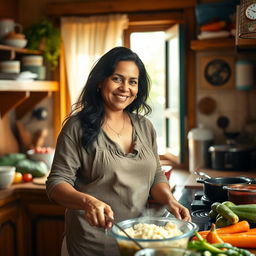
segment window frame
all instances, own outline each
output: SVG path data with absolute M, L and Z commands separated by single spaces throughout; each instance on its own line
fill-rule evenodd
M 147 32 L 160 31 L 160 30 L 164 31 L 168 29 L 172 26 L 176 24 L 183 24 L 184 22 L 183 17 L 183 13 L 178 11 L 179 12 L 165 12 L 165 14 L 161 13 L 149 14 L 143 14 L 129 15 L 129 24 L 128 28 L 124 31 L 123 38 L 123 42 L 124 46 L 130 48 L 130 37 L 131 33 L 136 32 Z M 187 156 L 185 152 L 183 158 L 185 159 L 183 163 L 179 163 L 177 157 L 169 152 L 167 152 L 163 155 L 159 155 L 162 165 L 171 165 L 175 167 L 183 169 L 187 167 Z M 187 130 L 186 123 L 185 124 L 185 130 Z M 184 99 L 185 103 L 188 99 Z M 185 55 L 185 59 L 187 58 Z

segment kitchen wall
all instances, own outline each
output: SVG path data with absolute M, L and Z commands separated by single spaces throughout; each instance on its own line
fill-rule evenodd
M 252 142 L 252 140 L 256 143 L 256 109 L 255 105 L 256 99 L 256 80 L 254 75 L 253 88 L 249 90 L 245 91 L 238 90 L 236 87 L 236 61 L 241 59 L 254 61 L 254 73 L 255 75 L 255 59 L 256 57 L 249 53 L 242 54 L 238 54 L 233 51 L 206 51 L 204 52 L 198 52 L 196 57 L 197 67 L 197 75 L 196 79 L 197 93 L 197 122 L 203 124 L 209 128 L 214 132 L 216 143 L 220 144 L 225 142 L 226 140 L 223 134 L 223 130 L 217 125 L 217 121 L 220 116 L 226 116 L 229 120 L 229 124 L 226 131 L 233 132 L 241 132 L 240 140 Z M 202 56 L 217 56 L 215 57 L 228 56 L 235 61 L 231 65 L 231 70 L 233 73 L 233 82 L 229 88 L 206 89 L 202 87 L 201 80 L 201 72 L 204 72 L 201 62 Z M 205 97 L 209 97 L 215 101 L 216 105 L 212 112 L 207 114 L 201 108 L 200 104 Z

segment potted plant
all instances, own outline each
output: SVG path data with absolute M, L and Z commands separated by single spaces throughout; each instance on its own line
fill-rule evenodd
M 61 40 L 60 33 L 60 29 L 53 24 L 53 22 L 46 18 L 44 18 L 38 23 L 34 24 L 27 28 L 24 32 L 28 41 L 27 48 L 33 50 L 42 50 L 45 61 L 49 63 L 53 69 L 57 67 L 60 53 L 60 46 Z

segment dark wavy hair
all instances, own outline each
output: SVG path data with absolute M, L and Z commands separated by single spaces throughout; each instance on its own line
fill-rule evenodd
M 109 51 L 99 59 L 92 69 L 88 77 L 88 79 L 76 103 L 71 114 L 75 112 L 79 119 L 83 130 L 82 141 L 82 146 L 86 149 L 97 137 L 100 131 L 105 113 L 104 112 L 103 101 L 98 88 L 100 83 L 102 83 L 105 79 L 113 74 L 117 65 L 121 61 L 133 61 L 137 66 L 139 70 L 138 91 L 137 96 L 131 104 L 126 107 L 125 111 L 132 113 L 133 111 L 138 116 L 142 111 L 144 116 L 152 112 L 150 106 L 146 102 L 149 94 L 150 86 L 150 80 L 144 65 L 138 55 L 128 48 L 122 47 L 115 47 Z

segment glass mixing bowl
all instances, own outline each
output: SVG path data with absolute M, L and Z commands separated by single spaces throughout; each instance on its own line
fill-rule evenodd
M 197 225 L 194 223 L 167 217 L 141 217 L 137 218 L 125 220 L 118 223 L 123 229 L 126 229 L 132 227 L 137 224 L 142 223 L 150 224 L 154 224 L 158 226 L 164 226 L 170 221 L 176 225 L 177 227 L 183 234 L 169 238 L 155 239 L 139 239 L 135 238 L 136 241 L 144 248 L 170 247 L 182 248 L 186 248 L 190 237 L 192 237 L 198 229 Z M 132 241 L 127 237 L 114 225 L 111 230 L 111 234 L 115 237 L 119 246 L 121 256 L 133 256 L 140 248 Z

